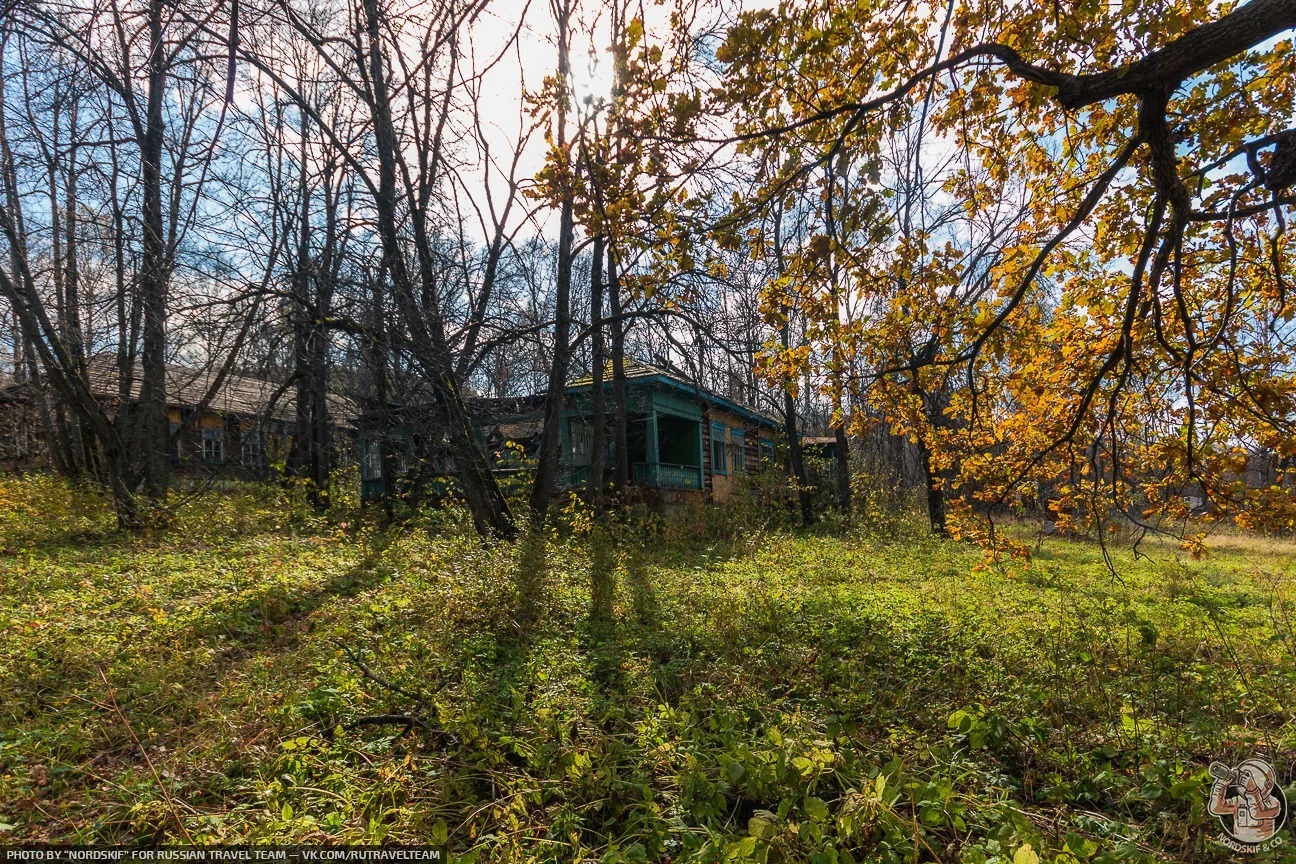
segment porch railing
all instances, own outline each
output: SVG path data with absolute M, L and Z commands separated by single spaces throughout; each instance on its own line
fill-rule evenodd
M 699 490 L 703 488 L 701 470 L 700 466 L 690 466 L 666 463 L 634 463 L 635 484 L 646 487 L 661 488 Z
M 573 466 L 560 472 L 558 483 L 559 487 L 571 487 L 580 486 L 588 483 L 591 475 L 591 466 Z

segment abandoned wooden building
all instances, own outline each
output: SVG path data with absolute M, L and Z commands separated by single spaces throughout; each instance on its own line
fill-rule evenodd
M 678 373 L 646 363 L 625 363 L 628 464 L 631 484 L 642 497 L 663 502 L 694 500 L 723 501 L 737 485 L 741 476 L 758 470 L 762 462 L 774 462 L 778 419 L 690 382 Z M 357 422 L 363 498 L 374 499 L 385 494 L 384 459 L 388 478 L 410 487 L 436 481 L 436 475 L 449 473 L 443 434 L 436 430 L 435 412 L 416 406 L 395 406 L 382 417 L 362 416 Z M 524 472 L 525 460 L 536 456 L 543 420 L 544 396 L 527 396 L 509 399 L 470 399 L 468 409 L 475 422 L 479 441 L 489 453 L 498 474 Z M 588 484 L 592 460 L 593 379 L 586 377 L 569 384 L 562 417 L 560 486 L 570 487 Z M 610 479 L 616 455 L 610 419 L 604 480 Z M 610 418 L 612 386 L 609 373 L 603 383 Z
M 167 409 L 171 427 L 170 452 L 172 465 L 177 471 L 249 478 L 265 478 L 271 464 L 286 457 L 292 447 L 295 410 L 294 389 L 261 378 L 228 374 L 200 412 L 199 408 L 211 392 L 216 373 L 208 369 L 196 369 L 173 364 L 166 367 Z M 0 382 L 0 464 L 12 468 L 50 467 L 54 464 L 49 442 L 60 420 L 55 399 L 39 399 L 32 380 L 16 381 L 10 378 Z M 86 375 L 91 392 L 100 403 L 115 411 L 120 391 L 117 365 L 108 358 L 93 358 L 88 365 Z M 344 456 L 351 448 L 350 418 L 355 414 L 348 400 L 330 393 L 327 403 L 339 453 Z M 132 398 L 138 398 L 140 379 L 138 368 L 131 383 Z M 51 406 L 49 416 L 42 416 L 41 402 Z

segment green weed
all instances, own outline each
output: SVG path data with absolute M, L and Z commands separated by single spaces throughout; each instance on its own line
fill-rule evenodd
M 568 513 L 566 529 L 511 544 L 481 544 L 455 511 L 423 513 L 397 529 L 381 529 L 359 509 L 321 518 L 282 489 L 253 487 L 194 499 L 168 527 L 142 539 L 115 534 L 111 514 L 93 494 L 43 477 L 0 481 L 0 838 L 89 842 L 445 842 L 479 861 L 1078 862 L 1224 860 L 1205 806 L 1207 764 L 1265 754 L 1285 779 L 1293 776 L 1295 680 L 1290 621 L 1296 556 L 1238 545 L 1196 562 L 1172 547 L 1117 553 L 1118 579 L 1095 546 L 1058 539 L 1044 542 L 1027 568 L 976 571 L 977 549 L 929 538 L 897 518 L 857 525 L 848 535 L 792 533 L 778 522 L 691 511 L 638 517 L 595 529 Z M 410 724 L 373 722 L 378 714 L 414 717 Z

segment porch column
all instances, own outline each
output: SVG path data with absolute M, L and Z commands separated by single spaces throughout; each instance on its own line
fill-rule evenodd
M 697 467 L 698 487 L 699 490 L 704 490 L 706 486 L 706 480 L 703 465 L 704 465 L 703 450 L 704 445 L 703 438 L 703 424 L 709 421 L 705 412 L 697 425 L 698 429 L 695 442 L 695 457 L 694 461 Z
M 659 464 L 659 448 L 657 414 L 654 408 L 650 408 L 646 421 L 646 461 L 650 464 Z

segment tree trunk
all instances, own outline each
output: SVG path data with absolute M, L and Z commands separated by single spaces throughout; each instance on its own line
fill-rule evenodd
M 808 479 L 805 468 L 798 426 L 797 410 L 791 386 L 792 381 L 787 381 L 784 388 L 784 412 L 785 432 L 788 439 L 790 464 L 798 489 L 797 493 L 801 522 L 804 527 L 812 524 L 814 517 Z M 786 351 L 790 346 L 791 330 L 791 311 L 789 310 L 781 328 L 781 338 L 783 347 Z
M 555 315 L 553 353 L 546 394 L 544 420 L 536 473 L 531 499 L 532 519 L 537 524 L 542 523 L 554 491 L 561 457 L 561 441 L 560 428 L 565 398 L 570 349 L 570 302 L 574 230 L 574 209 L 573 194 L 569 184 L 561 201 L 559 242 L 555 291 Z M 557 113 L 556 146 L 561 151 L 567 147 L 567 89 L 569 82 L 567 26 L 570 4 L 562 3 L 555 7 L 558 13 L 558 43 L 559 103 Z
M 843 517 L 849 521 L 852 513 L 852 497 L 851 464 L 848 437 L 846 433 L 846 422 L 843 414 L 842 422 L 836 425 L 834 431 L 836 442 L 836 490 L 838 507 Z
M 553 356 L 546 393 L 544 419 L 535 481 L 532 489 L 531 506 L 533 520 L 538 523 L 543 521 L 555 488 L 561 457 L 561 442 L 560 427 L 565 400 L 566 384 L 570 352 L 570 298 L 573 234 L 573 203 L 569 198 L 563 201 L 561 208 L 556 294 Z
M 609 241 L 607 245 L 607 282 L 612 320 L 611 335 L 611 355 L 612 365 L 614 470 L 613 481 L 614 491 L 623 497 L 629 485 L 629 470 L 627 399 L 624 361 L 625 327 L 619 279 L 613 243 Z
M 379 166 L 379 182 L 374 201 L 377 226 L 383 250 L 383 269 L 390 275 L 394 299 L 410 336 L 410 349 L 433 392 L 456 462 L 454 470 L 477 531 L 482 535 L 516 536 L 516 529 L 505 500 L 491 472 L 487 457 L 477 442 L 472 424 L 453 371 L 449 349 L 440 326 L 440 310 L 419 307 L 398 229 L 396 193 L 397 147 L 381 40 L 381 23 L 377 0 L 364 0 L 375 142 Z
M 844 378 L 844 353 L 839 346 L 833 349 L 833 407 L 836 418 L 833 428 L 836 445 L 836 469 L 835 473 L 837 506 L 844 519 L 850 521 L 852 506 L 851 463 L 847 430 L 847 402 Z M 835 304 L 838 296 L 836 273 L 834 269 L 833 284 L 833 294 Z
M 294 279 L 294 364 L 296 377 L 295 432 L 290 462 L 292 476 L 307 481 L 307 501 L 317 510 L 327 509 L 329 500 L 329 448 L 326 411 L 326 339 L 320 323 L 326 275 L 322 267 L 312 267 L 309 241 L 311 232 L 310 210 L 311 196 L 307 180 L 308 134 L 307 122 L 303 111 L 301 131 L 300 166 L 298 182 L 299 207 L 298 242 Z M 326 230 L 325 246 L 329 243 L 330 226 Z
M 312 437 L 311 476 L 316 496 L 313 502 L 318 509 L 327 509 L 330 503 L 330 484 L 333 467 L 333 452 L 332 429 L 329 412 L 328 395 L 330 384 L 329 341 L 324 322 L 331 313 L 336 273 L 338 221 L 336 193 L 329 188 L 328 172 L 326 172 L 324 196 L 325 212 L 324 242 L 318 267 L 314 271 L 314 313 L 308 352 L 312 382 L 311 399 Z
M 798 487 L 798 500 L 801 522 L 804 527 L 813 523 L 813 514 L 812 503 L 799 436 L 795 399 L 790 392 L 784 392 L 784 409 L 785 431 L 789 444 L 790 466 Z
M 295 377 L 294 436 L 287 462 L 287 471 L 292 483 L 298 482 L 307 475 L 306 466 L 311 445 L 313 427 L 310 420 L 311 387 L 308 351 L 309 327 L 309 245 L 309 219 L 308 215 L 309 199 L 305 174 L 306 148 L 302 128 L 301 161 L 298 186 L 299 204 L 297 231 L 298 238 L 296 259 L 292 278 L 293 288 L 290 308 L 293 336 L 293 368 Z
M 76 162 L 77 146 L 77 119 L 79 115 L 79 103 L 74 98 L 71 105 L 69 146 L 64 210 L 65 250 L 65 267 L 64 286 L 66 298 L 68 351 L 78 373 L 84 376 L 87 364 L 87 322 L 82 320 L 80 298 L 80 284 L 77 180 L 78 174 Z M 78 466 L 89 476 L 102 476 L 95 437 L 82 418 L 75 411 L 72 416 L 71 434 Z
M 946 503 L 943 476 L 932 468 L 931 453 L 925 440 L 920 437 L 918 443 L 919 460 L 926 488 L 926 502 L 931 530 L 940 537 L 948 536 Z
M 143 460 L 144 492 L 155 507 L 165 500 L 169 479 L 169 426 L 166 401 L 166 317 L 167 313 L 166 258 L 162 205 L 163 106 L 165 90 L 167 52 L 163 40 L 163 0 L 150 0 L 148 25 L 150 42 L 146 126 L 141 146 L 142 176 L 142 253 L 139 285 L 143 308 L 142 374 L 138 407 L 138 448 Z
M 376 444 L 379 449 L 379 478 L 383 486 L 382 500 L 387 521 L 391 520 L 393 513 L 392 505 L 395 477 L 388 445 L 390 430 L 389 402 L 387 370 L 388 345 L 385 326 L 383 288 L 385 273 L 380 270 L 373 282 L 372 289 L 372 304 L 373 318 L 369 354 L 374 396 L 372 411 L 375 421 L 374 428 L 368 430 L 371 444 Z M 362 470 L 367 454 L 361 452 Z
M 604 491 L 604 469 L 606 445 L 606 410 L 604 388 L 604 372 L 605 358 L 602 305 L 604 288 L 603 280 L 604 237 L 600 235 L 594 238 L 591 274 L 591 310 L 590 321 L 592 341 L 591 359 L 592 381 L 591 393 L 592 413 L 591 456 L 589 490 L 597 513 L 601 511 L 601 501 Z

